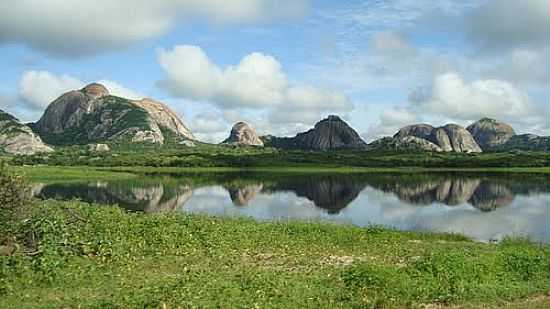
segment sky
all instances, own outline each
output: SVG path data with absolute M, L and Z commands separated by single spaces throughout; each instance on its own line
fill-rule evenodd
M 113 94 L 134 99 L 150 97 L 165 103 L 178 113 L 199 140 L 217 143 L 226 138 L 232 125 L 245 120 L 261 134 L 290 136 L 310 128 L 318 121 L 331 114 L 340 115 L 368 141 L 394 134 L 400 127 L 415 123 L 443 124 L 452 122 L 465 126 L 483 117 L 495 118 L 512 124 L 519 133 L 550 135 L 549 115 L 550 81 L 550 1 L 544 0 L 308 0 L 5 0 L 0 3 L 0 108 L 27 122 L 38 121 L 48 104 L 63 93 L 97 81 L 103 83 Z

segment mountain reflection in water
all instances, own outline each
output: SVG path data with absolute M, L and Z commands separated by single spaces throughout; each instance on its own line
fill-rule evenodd
M 116 204 L 129 210 L 150 213 L 179 211 L 224 216 L 246 216 L 264 220 L 298 219 L 303 220 L 326 220 L 363 226 L 374 223 L 406 229 L 422 229 L 453 232 L 462 232 L 483 239 L 489 235 L 506 235 L 511 229 L 499 230 L 513 224 L 519 232 L 536 228 L 547 233 L 550 241 L 550 230 L 531 224 L 535 221 L 550 219 L 550 207 L 546 210 L 546 201 L 550 201 L 550 177 L 533 175 L 515 176 L 503 174 L 486 175 L 465 173 L 461 174 L 393 174 L 301 175 L 285 175 L 249 173 L 225 173 L 221 174 L 182 175 L 175 177 L 150 175 L 132 180 L 108 182 L 35 184 L 32 189 L 34 195 L 43 199 L 79 200 L 99 204 Z M 474 233 L 476 226 L 471 223 L 479 219 L 478 232 Z M 485 224 L 492 227 L 488 230 L 484 229 Z

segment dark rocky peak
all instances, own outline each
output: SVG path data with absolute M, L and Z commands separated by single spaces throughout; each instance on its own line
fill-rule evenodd
M 364 149 L 368 146 L 361 138 L 357 132 L 338 116 L 332 115 L 317 123 L 313 128 L 307 132 L 298 134 L 294 139 L 294 143 L 297 148 L 313 150 L 324 150 L 347 149 Z
M 508 142 L 516 133 L 512 126 L 503 122 L 494 119 L 488 118 L 484 118 L 480 120 L 467 127 L 467 130 L 470 132 L 482 149 L 487 150 L 500 146 Z

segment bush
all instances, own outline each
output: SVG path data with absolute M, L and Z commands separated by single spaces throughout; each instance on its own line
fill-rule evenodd
M 5 163 L 0 161 L 0 238 L 4 238 L 9 233 L 9 229 L 14 226 L 14 221 L 24 213 L 31 200 L 31 196 L 29 188 L 23 178 L 10 172 Z

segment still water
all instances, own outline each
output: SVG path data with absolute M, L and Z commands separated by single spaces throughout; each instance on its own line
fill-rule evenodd
M 323 221 L 361 226 L 381 225 L 400 229 L 459 233 L 480 241 L 496 241 L 508 236 L 527 237 L 534 241 L 550 242 L 550 176 L 526 175 L 454 173 L 448 174 L 397 174 L 307 175 L 288 175 L 245 173 L 205 173 L 173 176 L 147 175 L 136 179 L 121 181 L 43 184 L 37 183 L 33 186 L 34 195 L 43 199 L 76 199 L 99 204 L 115 204 L 133 211 L 142 211 L 146 213 L 169 212 L 181 212 L 233 217 L 250 217 L 259 220 L 280 220 Z

